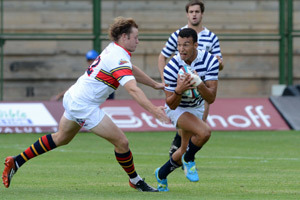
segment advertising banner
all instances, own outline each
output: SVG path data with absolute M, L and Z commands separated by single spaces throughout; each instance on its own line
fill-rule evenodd
M 45 106 L 43 103 L 6 103 L 0 102 L 0 133 L 27 133 L 48 132 L 52 132 L 53 130 L 57 130 L 58 123 L 57 121 Z
M 212 127 L 213 130 L 229 130 L 227 131 L 236 130 L 289 130 L 290 128 L 275 108 L 267 98 L 256 98 L 254 99 L 217 99 L 210 107 L 210 113 L 207 120 L 208 124 Z
M 290 130 L 287 124 L 267 98 L 259 98 L 257 99 L 217 99 L 210 107 L 210 111 L 207 122 L 213 130 L 231 131 L 242 130 Z M 59 121 L 64 111 L 62 102 L 55 102 L 50 101 L 46 102 L 0 102 L 0 133 L 27 133 L 56 132 L 57 130 Z M 165 124 L 154 118 L 150 113 L 146 111 L 137 103 L 133 100 L 109 100 L 100 106 L 123 131 L 174 131 L 175 129 L 171 123 Z M 154 105 L 164 105 L 164 100 L 151 100 Z M 88 131 L 83 129 L 81 131 Z

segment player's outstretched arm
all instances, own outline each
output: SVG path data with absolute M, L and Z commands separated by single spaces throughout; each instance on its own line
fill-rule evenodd
M 132 66 L 133 70 L 133 74 L 135 77 L 136 81 L 143 84 L 151 87 L 155 89 L 160 90 L 158 89 L 163 90 L 164 88 L 164 87 L 163 83 L 159 83 L 154 80 L 149 76 L 145 73 L 139 68 L 136 66 L 134 65 Z
M 137 88 L 136 80 L 129 80 L 124 86 L 124 87 L 127 91 L 134 99 L 136 101 L 145 109 L 154 115 L 154 117 L 161 121 L 162 122 L 166 123 L 170 121 L 168 117 L 166 115 L 164 111 L 164 107 L 162 106 L 157 106 L 153 105 L 149 99 L 146 96 L 142 90 L 138 87 Z

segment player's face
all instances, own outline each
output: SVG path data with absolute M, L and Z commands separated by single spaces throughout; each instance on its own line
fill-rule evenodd
M 188 23 L 194 26 L 198 26 L 201 22 L 202 21 L 202 17 L 203 13 L 202 13 L 199 5 L 192 5 L 194 6 L 190 6 L 188 10 L 187 16 L 188 20 Z
M 128 51 L 133 52 L 134 52 L 139 42 L 138 35 L 138 29 L 134 27 L 133 27 L 131 32 L 130 34 L 125 36 L 124 41 L 124 46 Z
M 196 57 L 197 55 L 197 43 L 193 43 L 193 38 L 191 37 L 185 37 L 183 38 L 179 36 L 178 39 L 177 46 L 181 59 L 187 63 L 187 64 L 191 64 Z

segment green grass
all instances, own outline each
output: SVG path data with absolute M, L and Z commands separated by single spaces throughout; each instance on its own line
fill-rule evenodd
M 77 135 L 69 145 L 54 150 L 31 160 L 23 166 L 14 177 L 9 190 L 0 185 L 0 199 L 52 199 L 139 199 L 203 199 L 207 200 L 238 199 L 265 199 L 300 199 L 300 131 L 277 131 L 256 132 L 214 132 L 210 140 L 196 156 L 196 162 L 198 169 L 200 181 L 196 183 L 189 182 L 185 177 L 182 170 L 178 169 L 169 175 L 168 179 L 170 192 L 161 193 L 142 193 L 134 190 L 128 186 L 128 177 L 115 160 L 112 144 L 90 133 L 82 133 Z M 153 133 L 126 133 L 129 139 L 137 171 L 151 185 L 157 185 L 153 173 L 155 169 L 165 163 L 168 158 L 168 149 L 174 133 L 161 132 Z M 0 134 L 0 159 L 4 160 L 7 155 L 17 155 L 39 138 L 42 134 Z M 5 166 L 1 164 L 1 172 Z

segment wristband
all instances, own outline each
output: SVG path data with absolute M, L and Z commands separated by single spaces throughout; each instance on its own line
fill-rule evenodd
M 174 90 L 174 92 L 175 94 L 180 96 L 181 94 L 182 96 L 182 93 L 180 94 L 175 91 L 177 90 Z

